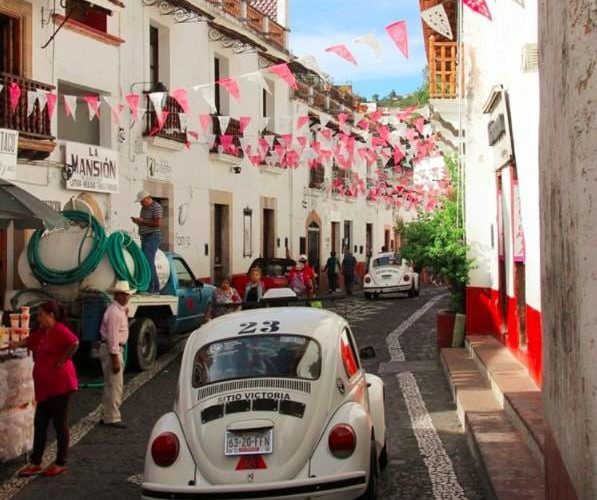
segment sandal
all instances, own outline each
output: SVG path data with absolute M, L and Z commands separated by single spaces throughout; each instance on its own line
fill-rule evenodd
M 30 464 L 29 464 L 18 471 L 18 476 L 23 477 L 29 477 L 40 474 L 42 472 L 42 468 L 40 465 Z
M 42 473 L 43 477 L 54 477 L 66 472 L 67 469 L 66 466 L 56 465 L 58 464 L 52 464 L 44 469 Z

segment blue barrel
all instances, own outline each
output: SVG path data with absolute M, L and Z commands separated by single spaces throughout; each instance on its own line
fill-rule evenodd
M 81 321 L 81 326 L 80 330 L 81 334 L 81 340 L 91 342 L 100 340 L 100 328 L 103 316 L 106 309 L 110 302 L 107 297 L 97 294 L 85 296 L 82 300 Z

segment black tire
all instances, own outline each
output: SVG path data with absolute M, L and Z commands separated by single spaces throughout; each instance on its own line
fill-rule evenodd
M 137 318 L 132 321 L 129 328 L 129 338 L 128 345 L 129 349 L 128 353 L 130 365 L 133 368 L 142 371 L 146 371 L 152 368 L 157 356 L 157 330 L 153 321 L 148 318 Z
M 420 296 L 420 283 L 416 288 L 415 292 L 415 296 L 418 297 Z
M 366 300 L 371 300 L 372 298 L 372 294 L 368 292 L 366 292 L 365 291 L 364 296 Z
M 373 296 L 374 300 L 378 300 L 380 295 L 379 293 L 374 293 Z
M 378 461 L 379 465 L 379 469 L 380 471 L 384 471 L 388 464 L 388 455 L 387 444 L 387 440 L 386 440 L 380 454 L 379 460 Z
M 408 292 L 408 297 L 410 298 L 414 298 L 416 295 L 416 289 L 415 284 L 413 279 L 411 287 Z
M 378 496 L 377 477 L 378 473 L 377 466 L 377 462 L 375 448 L 375 444 L 376 443 L 372 442 L 371 455 L 371 462 L 370 469 L 369 478 L 366 491 L 357 500 L 377 500 Z

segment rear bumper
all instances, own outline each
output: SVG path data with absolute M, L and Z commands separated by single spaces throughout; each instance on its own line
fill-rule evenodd
M 366 293 L 376 293 L 381 294 L 385 293 L 408 292 L 412 286 L 412 282 L 408 282 L 407 284 L 397 285 L 390 285 L 386 286 L 374 285 L 365 286 L 363 290 Z
M 148 483 L 143 483 L 142 490 L 142 498 L 148 500 L 159 499 L 182 500 L 192 499 L 207 500 L 262 499 L 272 500 L 294 498 L 311 498 L 350 499 L 355 498 L 364 492 L 367 481 L 366 471 L 358 472 L 341 474 L 333 476 L 268 483 L 233 485 L 205 486 L 182 486 L 178 487 Z

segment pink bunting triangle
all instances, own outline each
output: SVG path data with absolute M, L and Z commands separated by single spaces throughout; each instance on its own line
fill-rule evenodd
M 287 63 L 283 63 L 269 67 L 267 71 L 277 76 L 282 79 L 287 86 L 295 90 L 298 88 L 295 77 L 291 70 L 289 68 Z
M 251 121 L 251 117 L 249 116 L 241 116 L 239 119 L 239 125 L 241 134 L 243 134 L 246 129 Z
M 87 95 L 83 97 L 88 106 L 89 114 L 89 119 L 92 120 L 97 116 L 99 118 L 100 114 L 99 110 L 100 104 L 99 97 L 95 95 Z
M 230 95 L 239 103 L 241 99 L 240 93 L 240 89 L 238 83 L 235 79 L 231 77 L 227 77 L 219 80 L 219 81 L 215 82 L 224 88 L 225 88 Z
M 370 115 L 370 119 L 375 122 L 377 122 L 382 118 L 383 114 L 381 111 L 378 110 L 373 112 Z
M 300 130 L 306 125 L 309 121 L 310 120 L 308 115 L 302 115 L 304 116 L 299 116 L 297 119 L 297 129 Z
M 333 53 L 356 66 L 359 65 L 358 64 L 352 53 L 350 51 L 344 44 L 340 44 L 338 45 L 332 46 L 325 49 L 325 52 Z
M 202 129 L 204 133 L 208 133 L 210 128 L 210 123 L 211 125 L 212 121 L 211 115 L 207 114 L 203 114 L 199 115 L 199 121 Z
M 58 96 L 57 94 L 49 93 L 46 96 L 47 101 L 46 103 L 48 116 L 50 120 L 52 119 L 55 108 L 57 102 Z
M 409 56 L 408 41 L 407 29 L 407 25 L 406 21 L 398 21 L 386 26 L 385 30 L 406 58 L 410 57 Z
M 170 96 L 175 99 L 182 109 L 184 113 L 190 113 L 190 106 L 188 100 L 187 89 L 179 88 L 174 90 L 170 91 Z
M 14 113 L 18 104 L 21 94 L 21 89 L 19 85 L 14 82 L 11 82 L 8 89 L 9 93 L 9 104 L 11 112 Z
M 113 121 L 115 125 L 120 125 L 120 122 L 121 114 L 124 108 L 124 104 L 116 104 L 112 106 L 111 107 L 111 112 Z
M 338 120 L 340 125 L 344 125 L 346 122 L 348 118 L 349 114 L 347 113 L 339 113 L 338 116 Z
M 425 120 L 422 116 L 414 120 L 414 125 L 418 132 L 422 135 L 423 133 L 423 129 Z
M 156 116 L 158 124 L 158 129 L 156 133 L 158 132 L 163 128 L 170 113 L 170 112 L 166 110 L 162 110 L 160 114 L 156 112 Z
M 129 108 L 132 118 L 135 123 L 138 119 L 138 114 L 140 99 L 140 95 L 136 94 L 130 94 L 124 96 Z
M 404 157 L 405 156 L 403 152 L 402 152 L 400 148 L 395 148 L 393 154 L 394 163 L 395 165 L 399 165 Z
M 485 0 L 463 0 L 464 5 L 465 5 L 471 9 L 475 12 L 486 17 L 490 20 L 492 20 L 492 16 L 488 6 Z

